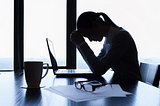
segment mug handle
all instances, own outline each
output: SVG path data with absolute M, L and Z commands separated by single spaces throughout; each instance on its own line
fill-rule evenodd
M 47 75 L 49 67 L 49 64 L 47 63 L 43 63 L 43 65 L 47 65 L 46 73 L 44 75 L 41 79 L 42 79 Z

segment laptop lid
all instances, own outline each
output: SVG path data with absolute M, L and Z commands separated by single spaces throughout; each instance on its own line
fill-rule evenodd
M 53 69 L 54 75 L 56 70 L 57 72 L 58 69 L 57 62 L 53 54 L 55 54 L 53 50 L 54 50 L 53 43 L 50 39 L 46 38 L 47 45 L 48 49 L 51 62 L 51 64 Z
M 57 62 L 55 58 L 55 54 L 54 50 L 53 43 L 49 38 L 46 38 L 47 45 L 50 57 L 51 63 L 53 70 L 54 74 L 60 76 L 60 75 L 63 76 L 74 76 L 72 75 L 76 76 L 80 76 L 83 77 L 81 76 L 87 77 L 94 74 L 93 73 L 91 70 L 86 69 L 83 69 L 79 70 L 81 69 L 77 70 L 78 69 L 74 70 L 58 70 L 58 67 Z

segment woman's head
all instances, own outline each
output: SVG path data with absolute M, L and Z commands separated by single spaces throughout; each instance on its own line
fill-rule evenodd
M 107 36 L 109 29 L 110 25 L 111 26 L 119 27 L 117 25 L 113 23 L 111 19 L 104 13 L 87 12 L 86 12 L 85 12 L 81 14 L 78 19 L 77 24 L 77 28 L 79 32 L 82 36 L 86 37 L 91 41 L 102 41 L 102 40 L 104 36 Z M 103 19 L 100 17 L 101 15 L 103 18 Z
M 100 23 L 101 24 L 106 24 L 110 26 L 113 26 L 118 27 L 106 14 L 101 12 L 102 13 L 96 13 L 91 11 L 89 12 L 85 12 L 80 15 L 77 22 L 77 27 L 78 31 L 80 29 L 88 29 L 92 28 L 93 23 L 91 22 L 95 21 Z M 101 16 L 103 16 L 104 20 L 100 17 Z

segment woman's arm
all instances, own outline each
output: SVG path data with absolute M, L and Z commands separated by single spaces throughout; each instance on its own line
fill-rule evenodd
M 118 59 L 120 59 L 129 46 L 130 42 L 127 36 L 125 34 L 123 35 L 117 35 L 113 40 L 112 46 L 110 50 L 109 50 L 107 55 L 104 56 L 100 59 L 94 55 L 93 51 L 90 48 L 87 43 L 85 43 L 78 48 L 79 51 L 86 62 L 95 75 L 103 75 L 113 64 L 117 62 Z M 102 52 L 104 55 L 104 51 L 102 48 Z

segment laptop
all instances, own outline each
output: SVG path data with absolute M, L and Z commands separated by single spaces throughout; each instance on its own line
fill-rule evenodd
M 56 75 L 58 77 L 89 77 L 93 76 L 93 72 L 91 70 L 87 69 L 58 69 L 58 67 L 56 59 L 54 55 L 55 53 L 54 54 L 53 42 L 48 38 L 46 38 L 46 41 L 48 49 L 49 54 L 52 67 L 54 75 Z

